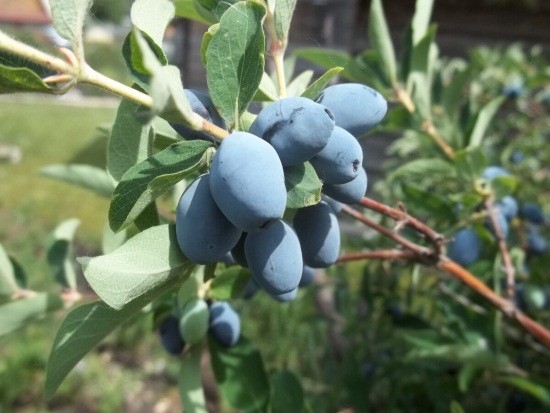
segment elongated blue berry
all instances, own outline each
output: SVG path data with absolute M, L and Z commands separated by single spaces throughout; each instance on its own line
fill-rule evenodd
M 309 266 L 315 268 L 325 268 L 335 263 L 338 257 L 340 249 L 340 233 L 338 221 L 336 216 L 329 205 L 321 200 L 318 204 L 298 210 L 294 218 L 293 223 L 301 245 L 304 263 Z
M 325 183 L 330 184 L 343 184 L 351 181 L 356 177 L 363 162 L 363 151 L 358 141 L 349 133 L 336 125 L 332 134 L 326 147 L 310 160 L 311 163 L 317 173 L 318 177 Z
M 220 345 L 226 347 L 232 347 L 239 341 L 241 325 L 239 316 L 230 304 L 224 301 L 213 303 L 210 308 L 209 331 L 210 336 Z
M 478 260 L 481 250 L 481 241 L 474 230 L 471 228 L 465 228 L 456 233 L 452 242 L 448 248 L 449 257 L 462 266 L 467 266 Z
M 264 225 L 268 222 L 282 217 L 286 206 L 287 194 L 285 185 L 283 168 L 277 154 L 271 145 L 254 135 L 244 132 L 235 132 L 224 139 L 213 160 L 210 175 L 210 189 L 217 204 L 228 219 L 239 229 L 248 232 L 252 231 Z
M 322 191 L 331 198 L 336 201 L 349 205 L 358 204 L 364 196 L 367 190 L 368 182 L 366 171 L 361 166 L 357 177 L 353 180 L 347 183 L 338 185 L 333 185 L 327 184 L 323 185 Z
M 177 355 L 181 353 L 185 344 L 185 343 L 181 336 L 179 326 L 179 322 L 178 318 L 172 315 L 168 315 L 162 322 L 159 327 L 159 333 L 162 345 L 166 351 L 173 355 Z
M 211 193 L 209 183 L 210 174 L 203 174 L 189 186 L 180 199 L 176 213 L 176 231 L 178 243 L 183 253 L 193 262 L 200 264 L 214 263 L 223 259 L 228 252 L 234 247 L 242 233 L 229 221 L 218 207 Z
M 360 137 L 382 121 L 387 111 L 387 103 L 384 97 L 375 90 L 364 85 L 352 83 L 331 86 L 325 89 L 316 101 L 331 110 L 335 118 L 336 125 L 343 128 L 356 137 Z
M 257 284 L 270 294 L 278 295 L 292 291 L 298 286 L 302 275 L 303 263 L 299 240 L 294 231 L 290 226 L 281 220 L 276 220 L 255 231 L 248 234 L 245 241 L 245 252 L 248 265 Z
M 292 166 L 304 163 L 321 151 L 327 144 L 334 128 L 334 118 L 331 112 L 325 107 L 308 99 L 301 97 L 288 97 L 277 101 L 267 106 L 260 112 L 250 128 L 249 132 L 264 139 L 274 147 L 280 158 L 283 166 Z

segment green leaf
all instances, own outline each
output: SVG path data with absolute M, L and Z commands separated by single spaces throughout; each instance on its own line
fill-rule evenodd
M 158 197 L 167 191 L 173 186 L 191 173 L 207 166 L 212 152 L 207 149 L 212 147 L 212 143 L 199 140 L 194 141 L 182 141 L 173 145 L 132 167 L 127 171 L 114 191 L 109 211 L 109 220 L 112 230 L 116 232 L 127 227 L 138 217 L 141 212 Z
M 0 245 L 0 296 L 11 296 L 15 292 L 19 290 L 18 284 L 16 280 L 16 276 L 14 267 L 10 258 L 1 244 Z
M 299 165 L 285 168 L 285 184 L 287 191 L 287 208 L 296 209 L 314 205 L 320 201 L 322 184 L 313 167 L 309 162 Z
M 447 220 L 452 220 L 454 217 L 454 213 L 452 205 L 444 198 L 431 191 L 425 190 L 418 186 L 410 185 L 403 183 L 402 188 L 404 193 L 407 197 L 405 203 L 409 206 L 411 210 L 418 214 L 421 211 L 428 213 L 432 217 L 436 219 Z
M 232 407 L 238 410 L 259 412 L 266 411 L 270 395 L 270 388 L 268 378 L 265 371 L 261 355 L 242 334 L 238 343 L 230 348 L 221 347 L 213 340 L 209 339 L 209 347 L 211 355 L 212 366 L 217 383 L 224 400 L 227 400 Z
M 510 376 L 506 377 L 501 377 L 496 380 L 511 385 L 520 390 L 530 394 L 537 399 L 546 406 L 550 406 L 550 390 L 547 384 L 542 383 L 538 384 L 535 380 L 514 376 Z
M 112 231 L 108 222 L 105 222 L 102 239 L 102 252 L 104 255 L 112 252 L 118 248 L 125 243 L 130 236 L 130 229 L 128 228 L 115 233 Z
M 49 3 L 51 10 L 55 29 L 60 36 L 70 41 L 74 45 L 76 49 L 80 48 L 82 41 L 82 35 L 85 19 L 92 4 L 92 0 L 50 0 Z
M 372 0 L 369 17 L 369 25 L 368 29 L 369 39 L 373 48 L 379 57 L 381 66 L 384 70 L 387 79 L 394 88 L 397 84 L 397 73 L 395 52 L 390 34 L 382 6 L 381 0 Z
M 297 0 L 275 0 L 274 17 L 273 15 L 274 21 L 275 30 L 278 39 L 285 43 L 287 42 L 289 30 L 296 4 Z
M 181 281 L 188 276 L 194 266 L 182 253 L 177 243 L 174 225 L 160 225 L 146 230 L 136 235 L 110 254 L 97 257 L 81 257 L 77 260 L 82 266 L 84 275 L 92 288 L 105 303 L 117 310 L 123 309 L 126 305 L 147 295 L 149 291 L 158 289 L 176 279 Z
M 206 413 L 208 412 L 201 380 L 201 360 L 202 346 L 197 345 L 192 347 L 182 358 L 178 383 L 179 390 L 184 412 L 187 413 Z
M 238 266 L 234 266 L 226 270 L 222 273 L 216 276 L 212 282 L 210 287 L 209 294 L 212 299 L 219 300 L 228 300 L 238 298 L 242 296 L 244 292 L 251 275 L 249 270 Z
M 499 96 L 488 103 L 480 110 L 478 114 L 471 134 L 469 140 L 468 148 L 475 148 L 480 146 L 492 121 L 505 99 L 503 96 Z
M 415 176 L 434 176 L 447 175 L 452 176 L 454 173 L 454 169 L 453 165 L 443 159 L 433 158 L 422 158 L 407 163 L 401 166 L 391 173 L 389 174 L 388 178 L 390 181 L 401 177 L 404 177 L 408 179 Z
M 13 269 L 16 282 L 20 289 L 21 288 L 26 288 L 27 284 L 27 278 L 26 273 L 24 269 L 21 265 L 14 257 L 10 255 L 9 258 L 11 262 Z
M 476 363 L 471 362 L 467 362 L 462 367 L 459 372 L 458 379 L 459 387 L 460 391 L 464 393 L 467 392 L 473 379 L 474 379 L 480 368 Z
M 181 75 L 179 69 L 174 65 L 158 67 L 155 71 L 151 80 L 150 94 L 153 101 L 153 112 L 166 120 L 187 125 L 193 129 L 198 130 L 202 127 L 202 118 L 198 117 L 192 110 L 185 94 L 181 79 Z
M 454 400 L 452 400 L 450 406 L 450 413 L 465 413 L 465 411 L 461 404 Z
M 6 94 L 20 92 L 30 92 L 55 93 L 56 90 L 47 85 L 38 74 L 28 68 L 22 67 L 14 67 L 0 64 L 0 94 Z
M 174 287 L 183 280 L 187 273 L 181 273 L 179 277 L 172 278 L 163 283 L 159 283 L 156 287 L 148 289 L 145 294 L 136 298 L 117 311 L 101 301 L 92 302 L 73 309 L 66 317 L 57 331 L 53 346 L 48 361 L 46 371 L 45 394 L 46 398 L 51 398 L 54 394 L 63 380 L 76 364 L 94 347 L 98 344 L 117 327 L 141 311 L 142 308 Z
M 459 177 L 466 182 L 473 182 L 481 176 L 488 163 L 487 157 L 480 148 L 469 150 L 461 150 L 455 152 L 455 166 Z
M 408 90 L 412 94 L 413 100 L 421 116 L 425 119 L 431 119 L 431 70 L 432 68 L 430 64 L 432 47 L 433 47 L 436 30 L 435 26 L 432 26 L 425 36 L 414 46 L 412 51 L 409 75 L 407 81 Z
M 175 8 L 173 4 L 170 0 L 135 0 L 131 9 L 131 20 L 134 26 L 149 36 L 155 44 L 161 46 L 165 31 L 168 25 L 175 15 Z
M 273 81 L 269 75 L 264 72 L 261 79 L 259 87 L 253 99 L 255 101 L 269 101 L 271 102 L 277 100 L 277 92 L 276 87 Z
M 265 8 L 260 4 L 253 2 L 238 2 L 225 12 L 220 21 L 220 27 L 211 40 L 206 53 L 208 87 L 212 100 L 229 127 L 238 121 L 238 117 L 244 112 L 256 93 L 263 74 L 265 57 L 265 38 L 262 25 L 265 15 Z
M 94 192 L 98 195 L 105 197 L 110 198 L 115 187 L 113 181 L 105 170 L 94 166 L 83 164 L 54 164 L 43 167 L 40 171 L 41 175 L 84 188 L 88 189 Z
M 327 70 L 336 67 L 342 67 L 344 68 L 341 74 L 346 80 L 362 83 L 369 83 L 369 78 L 352 56 L 345 52 L 337 50 L 313 48 L 303 48 L 295 51 L 294 55 L 316 64 Z
M 416 2 L 415 13 L 412 20 L 412 35 L 413 45 L 417 45 L 420 40 L 425 37 L 428 29 L 433 9 L 434 0 L 417 0 Z
M 127 100 L 122 100 L 119 106 L 108 143 L 107 156 L 107 171 L 116 182 L 120 181 L 123 175 L 134 165 L 148 158 L 151 154 L 152 140 L 150 134 L 151 126 L 148 119 L 144 122 L 142 113 L 143 107 Z
M 0 306 L 0 337 L 5 335 L 31 322 L 44 316 L 48 313 L 63 308 L 63 303 L 59 295 L 42 293 L 38 293 L 35 295 L 27 298 L 16 300 Z
M 223 15 L 231 6 L 240 0 L 196 0 L 197 4 L 197 9 L 201 15 L 203 15 L 214 21 L 219 21 Z
M 464 69 L 454 74 L 454 76 L 450 83 L 443 88 L 442 99 L 442 103 L 448 115 L 452 117 L 458 109 L 465 96 L 466 87 L 472 73 L 470 69 Z
M 76 290 L 77 286 L 77 277 L 74 265 L 74 261 L 73 240 L 76 230 L 80 224 L 79 220 L 74 218 L 65 221 L 58 225 L 50 236 L 48 241 L 47 252 L 47 260 L 54 274 L 56 281 L 65 287 Z
M 304 407 L 304 393 L 300 382 L 297 376 L 293 373 L 289 371 L 279 371 L 272 374 L 270 377 L 272 391 L 271 398 L 271 413 L 301 412 Z
M 160 45 L 158 45 L 151 39 L 147 33 L 141 32 L 136 32 L 136 30 L 132 30 L 125 39 L 122 49 L 122 54 L 128 69 L 135 83 L 145 90 L 148 90 L 151 77 L 151 72 L 149 68 L 150 64 L 146 66 L 146 58 L 148 51 L 152 52 L 155 58 L 159 63 L 161 65 L 166 65 L 168 60 Z M 148 47 L 144 54 L 143 47 L 139 45 L 141 41 L 145 41 Z M 140 33 L 141 40 L 140 41 L 136 33 Z
M 505 196 L 514 194 L 517 188 L 518 184 L 518 179 L 513 176 L 507 176 L 505 177 L 498 177 L 492 180 L 490 184 L 495 194 L 495 199 L 500 199 Z
M 218 31 L 219 27 L 219 23 L 217 23 L 209 27 L 207 31 L 204 34 L 202 39 L 200 48 L 201 58 L 202 62 L 205 67 L 207 63 L 207 58 L 206 53 L 209 45 L 216 32 Z
M 198 7 L 200 7 L 196 0 L 174 0 L 175 10 L 176 16 L 193 20 L 206 24 L 211 24 L 215 22 L 213 16 L 206 17 L 203 13 L 199 12 Z
M 335 67 L 330 69 L 326 72 L 318 79 L 311 84 L 300 96 L 314 100 L 321 94 L 321 93 L 333 78 L 345 69 L 342 67 Z
M 287 89 L 287 96 L 300 96 L 305 91 L 313 76 L 314 72 L 311 70 L 306 70 L 299 75 L 288 84 Z

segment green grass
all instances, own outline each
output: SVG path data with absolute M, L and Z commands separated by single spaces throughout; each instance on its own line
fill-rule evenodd
M 11 102 L 1 101 L 0 106 L 0 142 L 19 146 L 24 154 L 20 164 L 0 164 L 0 243 L 31 272 L 43 272 L 44 267 L 35 263 L 43 258 L 43 245 L 48 233 L 61 221 L 73 217 L 81 219 L 81 226 L 78 231 L 78 238 L 86 244 L 99 242 L 108 208 L 108 201 L 84 190 L 41 176 L 39 172 L 41 167 L 49 164 L 74 162 L 104 165 L 106 138 L 98 135 L 95 126 L 114 120 L 115 107 L 101 108 L 73 107 L 54 103 L 50 101 L 27 102 Z

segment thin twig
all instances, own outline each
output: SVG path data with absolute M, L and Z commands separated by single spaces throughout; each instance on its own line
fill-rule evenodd
M 411 261 L 415 259 L 416 257 L 414 253 L 410 251 L 403 250 L 397 249 L 391 249 L 387 250 L 363 251 L 351 253 L 346 253 L 341 255 L 337 260 L 336 264 L 341 264 L 352 261 L 363 260 L 402 260 Z
M 484 315 L 487 314 L 487 310 L 484 308 L 474 303 L 466 297 L 450 289 L 444 282 L 440 282 L 438 285 L 439 290 L 444 294 L 452 298 L 459 303 L 469 308 L 476 313 Z
M 494 233 L 495 234 L 505 268 L 506 276 L 506 294 L 508 298 L 513 301 L 515 296 L 515 271 L 500 224 L 497 215 L 497 211 L 494 205 L 492 197 L 487 197 L 485 200 L 485 207 L 488 213 Z
M 403 207 L 398 209 L 390 207 L 384 204 L 367 197 L 363 197 L 359 204 L 363 207 L 387 216 L 399 222 L 403 222 L 407 225 L 415 229 L 426 237 L 434 247 L 437 254 L 441 253 L 444 242 L 444 237 L 440 234 L 428 226 L 417 219 L 409 215 Z
M 377 223 L 354 209 L 344 204 L 342 211 L 371 228 L 380 233 L 411 251 L 419 257 L 426 259 L 433 256 L 433 252 L 427 248 L 419 245 L 395 233 L 382 225 Z
M 373 221 L 359 212 L 348 206 L 344 206 L 343 211 L 354 218 L 401 245 L 414 254 L 413 259 L 425 264 L 434 266 L 447 274 L 460 281 L 478 294 L 509 318 L 514 320 L 527 331 L 550 349 L 550 331 L 517 309 L 513 301 L 508 300 L 498 295 L 494 291 L 472 274 L 461 266 L 442 254 L 414 243 L 393 232 L 387 228 Z M 361 205 L 398 220 L 403 218 L 404 212 L 373 201 L 367 198 L 363 198 Z M 407 215 L 408 223 L 430 239 L 437 233 L 414 218 Z

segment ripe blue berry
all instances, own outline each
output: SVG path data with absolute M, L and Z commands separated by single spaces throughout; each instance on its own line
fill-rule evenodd
M 362 166 L 359 170 L 358 176 L 350 182 L 343 184 L 335 185 L 325 184 L 322 189 L 324 193 L 336 201 L 351 205 L 359 203 L 366 193 L 368 182 L 366 172 Z
M 529 222 L 539 225 L 544 223 L 545 219 L 542 209 L 539 205 L 532 203 L 526 203 L 521 206 L 519 212 L 520 217 Z
M 490 166 L 484 169 L 483 176 L 486 180 L 490 181 L 496 178 L 501 177 L 505 177 L 510 175 L 508 171 L 505 169 L 499 166 Z
M 357 175 L 363 161 L 363 151 L 358 141 L 349 133 L 340 127 L 336 126 L 325 148 L 316 155 L 310 161 L 320 179 L 327 184 L 342 184 L 352 181 Z
M 321 200 L 318 204 L 298 210 L 294 218 L 293 223 L 301 245 L 304 263 L 309 266 L 315 268 L 325 268 L 335 263 L 338 257 L 340 248 L 340 232 L 337 218 L 329 205 Z
M 335 118 L 337 126 L 345 129 L 354 136 L 359 137 L 366 133 L 379 123 L 384 117 L 387 111 L 387 103 L 383 96 L 373 89 L 361 84 L 351 83 L 331 86 L 325 89 L 323 93 L 316 99 L 316 101 L 331 110 Z
M 241 328 L 239 316 L 230 304 L 224 301 L 213 303 L 210 309 L 209 333 L 216 342 L 222 346 L 227 347 L 232 347 L 237 343 L 240 336 L 240 328 Z
M 244 231 L 249 232 L 258 228 L 270 221 L 282 217 L 286 206 L 287 195 L 283 169 L 277 154 L 271 145 L 254 135 L 244 132 L 235 132 L 224 139 L 214 157 L 210 174 L 210 189 L 217 204 L 228 219 L 238 228 Z
M 178 243 L 183 253 L 193 262 L 200 264 L 214 263 L 223 259 L 230 249 L 234 247 L 241 235 L 241 231 L 231 224 L 216 204 L 210 190 L 209 182 L 210 174 L 203 174 L 189 186 L 180 199 L 176 213 L 176 231 Z
M 295 288 L 295 289 L 289 292 L 283 294 L 277 295 L 272 295 L 273 298 L 278 301 L 282 303 L 292 301 L 297 297 L 298 289 L 299 288 Z
M 277 295 L 289 292 L 296 288 L 299 284 L 302 273 L 303 265 L 300 243 L 293 229 L 287 224 L 281 220 L 276 220 L 255 231 L 248 234 L 245 241 L 245 250 L 246 258 L 255 281 L 261 287 L 270 294 Z
M 315 270 L 312 268 L 308 266 L 304 265 L 302 276 L 300 280 L 299 287 L 304 287 L 308 286 L 312 284 L 314 280 Z
M 454 237 L 454 239 L 448 248 L 448 253 L 450 258 L 463 266 L 467 266 L 476 261 L 479 257 L 481 249 L 481 241 L 474 230 L 471 228 L 466 228 L 459 231 Z
M 159 330 L 160 339 L 163 346 L 165 350 L 171 354 L 176 355 L 181 354 L 182 351 L 185 344 L 180 334 L 179 321 L 177 317 L 173 315 L 168 315 L 163 321 L 160 325 Z
M 501 211 L 505 218 L 509 221 L 516 217 L 519 211 L 519 206 L 517 200 L 511 196 L 505 196 L 494 205 Z
M 327 144 L 334 128 L 334 117 L 328 109 L 321 105 L 303 97 L 288 97 L 277 101 L 267 106 L 260 112 L 250 128 L 249 132 L 264 139 L 272 145 L 278 154 L 283 166 L 292 166 L 304 163 L 321 151 Z

